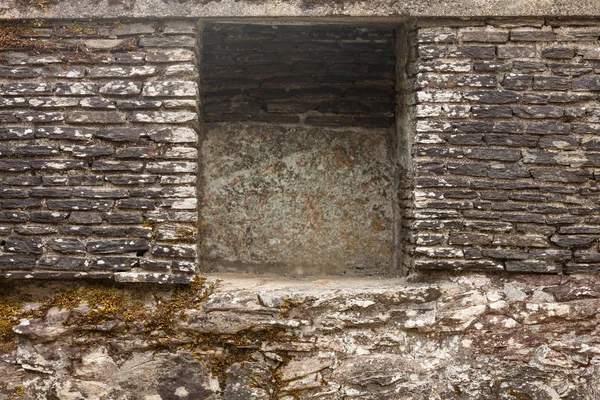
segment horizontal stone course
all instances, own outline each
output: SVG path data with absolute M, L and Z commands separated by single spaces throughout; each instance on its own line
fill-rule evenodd
M 394 124 L 395 104 L 395 68 L 396 60 L 392 41 L 393 29 L 362 28 L 353 26 L 311 25 L 267 25 L 212 23 L 206 25 L 203 35 L 203 53 L 201 59 L 202 80 L 200 86 L 204 120 L 208 122 L 258 121 L 278 124 L 293 123 L 326 126 L 390 127 Z M 463 46 L 459 49 L 442 45 L 427 45 L 431 52 L 430 57 L 437 57 L 447 53 L 455 56 L 478 53 L 480 57 L 493 57 L 493 48 L 491 53 L 476 47 Z M 152 87 L 144 88 L 149 96 L 166 96 L 169 92 L 155 94 Z M 193 87 L 187 86 L 191 96 Z M 340 29 L 343 33 L 333 33 Z

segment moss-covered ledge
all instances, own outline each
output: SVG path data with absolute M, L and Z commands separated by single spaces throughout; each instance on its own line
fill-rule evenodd
M 321 278 L 316 280 L 230 275 L 197 279 L 192 286 L 164 288 L 153 285 L 120 286 L 113 283 L 62 283 L 42 282 L 6 284 L 2 289 L 0 305 L 0 338 L 2 342 L 0 373 L 4 398 L 104 399 L 108 398 L 165 399 L 291 399 L 298 398 L 353 399 L 464 399 L 483 398 L 506 399 L 597 399 L 599 336 L 600 278 L 593 276 L 447 275 L 443 277 L 421 276 L 418 283 L 399 280 Z

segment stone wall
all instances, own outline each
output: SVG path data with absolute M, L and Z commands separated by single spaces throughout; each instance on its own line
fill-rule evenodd
M 278 124 L 284 123 L 329 126 L 353 126 L 387 128 L 393 126 L 395 107 L 395 73 L 396 57 L 394 53 L 395 32 L 392 27 L 380 28 L 328 24 L 320 25 L 298 24 L 213 24 L 206 24 L 202 37 L 202 81 L 201 85 L 204 122 L 238 121 L 257 121 Z
M 192 21 L 142 22 L 113 21 L 105 23 L 44 21 L 39 23 L 5 24 L 0 27 L 2 54 L 0 66 L 0 167 L 2 183 L 0 206 L 1 240 L 0 275 L 13 278 L 34 277 L 42 278 L 61 277 L 115 278 L 120 281 L 188 282 L 196 269 L 197 208 L 196 201 L 198 122 L 196 47 L 196 23 Z
M 415 183 L 414 202 L 415 262 L 418 269 L 456 269 L 562 273 L 597 272 L 600 265 L 598 249 L 600 222 L 596 215 L 599 200 L 598 169 L 600 165 L 599 116 L 596 102 L 600 88 L 598 43 L 600 27 L 584 21 L 555 20 L 546 22 L 538 20 L 484 21 L 473 20 L 452 25 L 419 28 L 416 46 L 418 58 L 411 71 L 415 80 L 416 92 L 414 96 L 416 124 L 413 147 Z
M 514 275 L 507 279 L 496 275 L 450 276 L 440 274 L 416 284 L 400 280 L 286 280 L 272 276 L 264 280 L 221 275 L 222 282 L 197 282 L 188 289 L 171 291 L 140 287 L 116 288 L 81 285 L 36 285 L 2 288 L 0 307 L 0 336 L 3 345 L 0 361 L 0 396 L 7 399 L 98 399 L 173 400 L 182 399 L 239 400 L 304 399 L 443 400 L 599 399 L 598 380 L 600 282 L 597 277 L 532 276 Z
M 0 30 L 0 179 L 0 273 L 7 278 L 62 278 L 58 281 L 3 280 L 0 290 L 0 399 L 238 400 L 349 399 L 502 399 L 598 399 L 600 281 L 596 273 L 600 230 L 596 216 L 596 135 L 597 43 L 600 31 L 590 20 L 524 19 L 504 20 L 403 20 L 396 30 L 397 75 L 396 84 L 396 129 L 212 122 L 202 127 L 198 83 L 200 31 L 196 20 L 79 22 L 45 20 L 3 25 Z M 320 267 L 333 260 L 327 272 L 380 276 L 356 278 L 289 279 L 272 275 L 229 275 L 193 277 L 197 267 L 285 273 L 323 273 Z M 224 2 L 219 5 L 162 3 L 150 12 L 131 3 L 131 15 L 193 13 L 206 7 L 263 10 L 270 2 Z M 58 16 L 127 13 L 113 2 L 109 11 L 101 1 L 92 11 L 75 7 Z M 365 16 L 364 5 L 335 2 L 333 14 Z M 391 278 L 399 255 L 403 265 L 415 261 L 408 279 Z M 260 15 L 299 13 L 296 1 Z M 374 13 L 389 12 L 410 2 L 388 2 Z M 302 9 L 302 16 L 322 15 L 318 4 Z M 65 281 L 74 278 L 114 278 L 117 282 Z M 25 6 L 2 11 L 10 18 L 20 15 Z M 335 195 L 305 199 L 301 196 L 326 191 Z M 187 283 L 166 287 L 139 282 Z M 403 242 L 410 233 L 414 248 Z
M 0 168 L 2 174 L 0 274 L 10 278 L 90 277 L 134 281 L 187 282 L 197 270 L 199 245 L 204 271 L 241 265 L 237 270 L 380 275 L 430 269 L 455 269 L 572 274 L 597 271 L 600 221 L 592 215 L 598 208 L 597 169 L 600 164 L 599 123 L 595 101 L 599 87 L 597 43 L 600 29 L 587 20 L 545 19 L 509 20 L 441 20 L 409 21 L 388 25 L 200 23 L 195 20 L 83 22 L 43 21 L 2 25 Z M 197 153 L 205 135 L 208 139 L 203 159 Z M 302 125 L 324 126 L 316 130 L 297 128 Z M 200 119 L 208 124 L 200 136 Z M 198 214 L 205 214 L 198 232 Z

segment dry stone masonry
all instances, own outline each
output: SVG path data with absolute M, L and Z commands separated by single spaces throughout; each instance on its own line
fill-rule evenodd
M 47 21 L 36 24 L 5 24 L 0 29 L 4 38 L 0 70 L 0 169 L 2 176 L 0 223 L 2 235 L 0 261 L 0 275 L 13 278 L 34 277 L 43 278 L 62 277 L 114 278 L 119 281 L 188 282 L 196 269 L 196 243 L 197 209 L 196 200 L 198 123 L 197 104 L 196 23 L 192 21 L 144 22 L 111 21 L 107 23 Z
M 202 97 L 204 120 L 208 122 L 239 121 L 258 121 L 274 123 L 297 123 L 326 126 L 355 126 L 388 128 L 394 124 L 395 98 L 395 79 L 394 28 L 357 27 L 331 24 L 318 25 L 260 24 L 207 24 L 202 36 Z
M 569 273 L 598 272 L 600 264 L 597 241 L 600 237 L 598 168 L 600 164 L 598 92 L 600 88 L 598 41 L 600 37 L 600 27 L 585 20 L 534 20 L 488 21 L 473 20 L 440 26 L 424 26 L 418 29 L 415 47 L 418 57 L 411 70 L 415 83 L 415 131 L 413 148 L 415 175 L 414 207 L 415 264 L 418 269 L 457 269 L 520 272 Z
M 245 399 L 410 400 L 519 400 L 595 400 L 599 398 L 598 345 L 600 286 L 599 276 L 584 277 L 513 275 L 508 277 L 476 275 L 454 277 L 437 273 L 434 279 L 415 284 L 400 280 L 292 280 L 273 277 L 267 280 L 222 275 L 223 280 L 208 292 L 204 289 L 174 293 L 150 291 L 129 286 L 118 290 L 71 284 L 49 287 L 31 284 L 0 292 L 3 304 L 14 305 L 21 295 L 32 294 L 22 312 L 14 312 L 13 329 L 0 332 L 10 350 L 4 350 L 0 367 L 0 397 L 19 399 L 96 399 L 177 400 L 181 399 L 220 400 Z
M 599 15 L 598 2 L 565 2 L 423 1 L 220 0 L 39 1 L 0 1 L 0 168 L 0 277 L 0 298 L 0 399 L 101 400 L 293 400 L 297 399 L 450 400 L 599 400 L 600 220 L 599 216 L 600 129 L 600 24 L 587 18 L 539 17 L 491 18 L 500 15 Z
M 597 171 L 600 166 L 599 122 L 596 101 L 600 89 L 598 43 L 600 27 L 587 19 L 521 19 L 423 20 L 371 25 L 284 23 L 200 23 L 196 20 L 5 23 L 2 27 L 0 161 L 2 176 L 0 273 L 8 277 L 90 277 L 134 281 L 187 282 L 198 269 L 313 274 L 348 274 L 385 275 L 433 269 L 553 273 L 595 272 L 600 268 Z

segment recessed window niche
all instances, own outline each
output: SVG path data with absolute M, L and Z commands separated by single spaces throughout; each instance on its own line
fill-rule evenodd
M 378 275 L 388 273 L 396 264 L 399 218 L 396 205 L 398 182 L 395 159 L 396 68 L 395 29 L 388 27 L 364 27 L 335 25 L 210 23 L 205 26 L 202 42 L 201 71 L 201 92 L 204 141 L 201 152 L 201 267 L 213 271 L 267 272 L 296 275 Z

